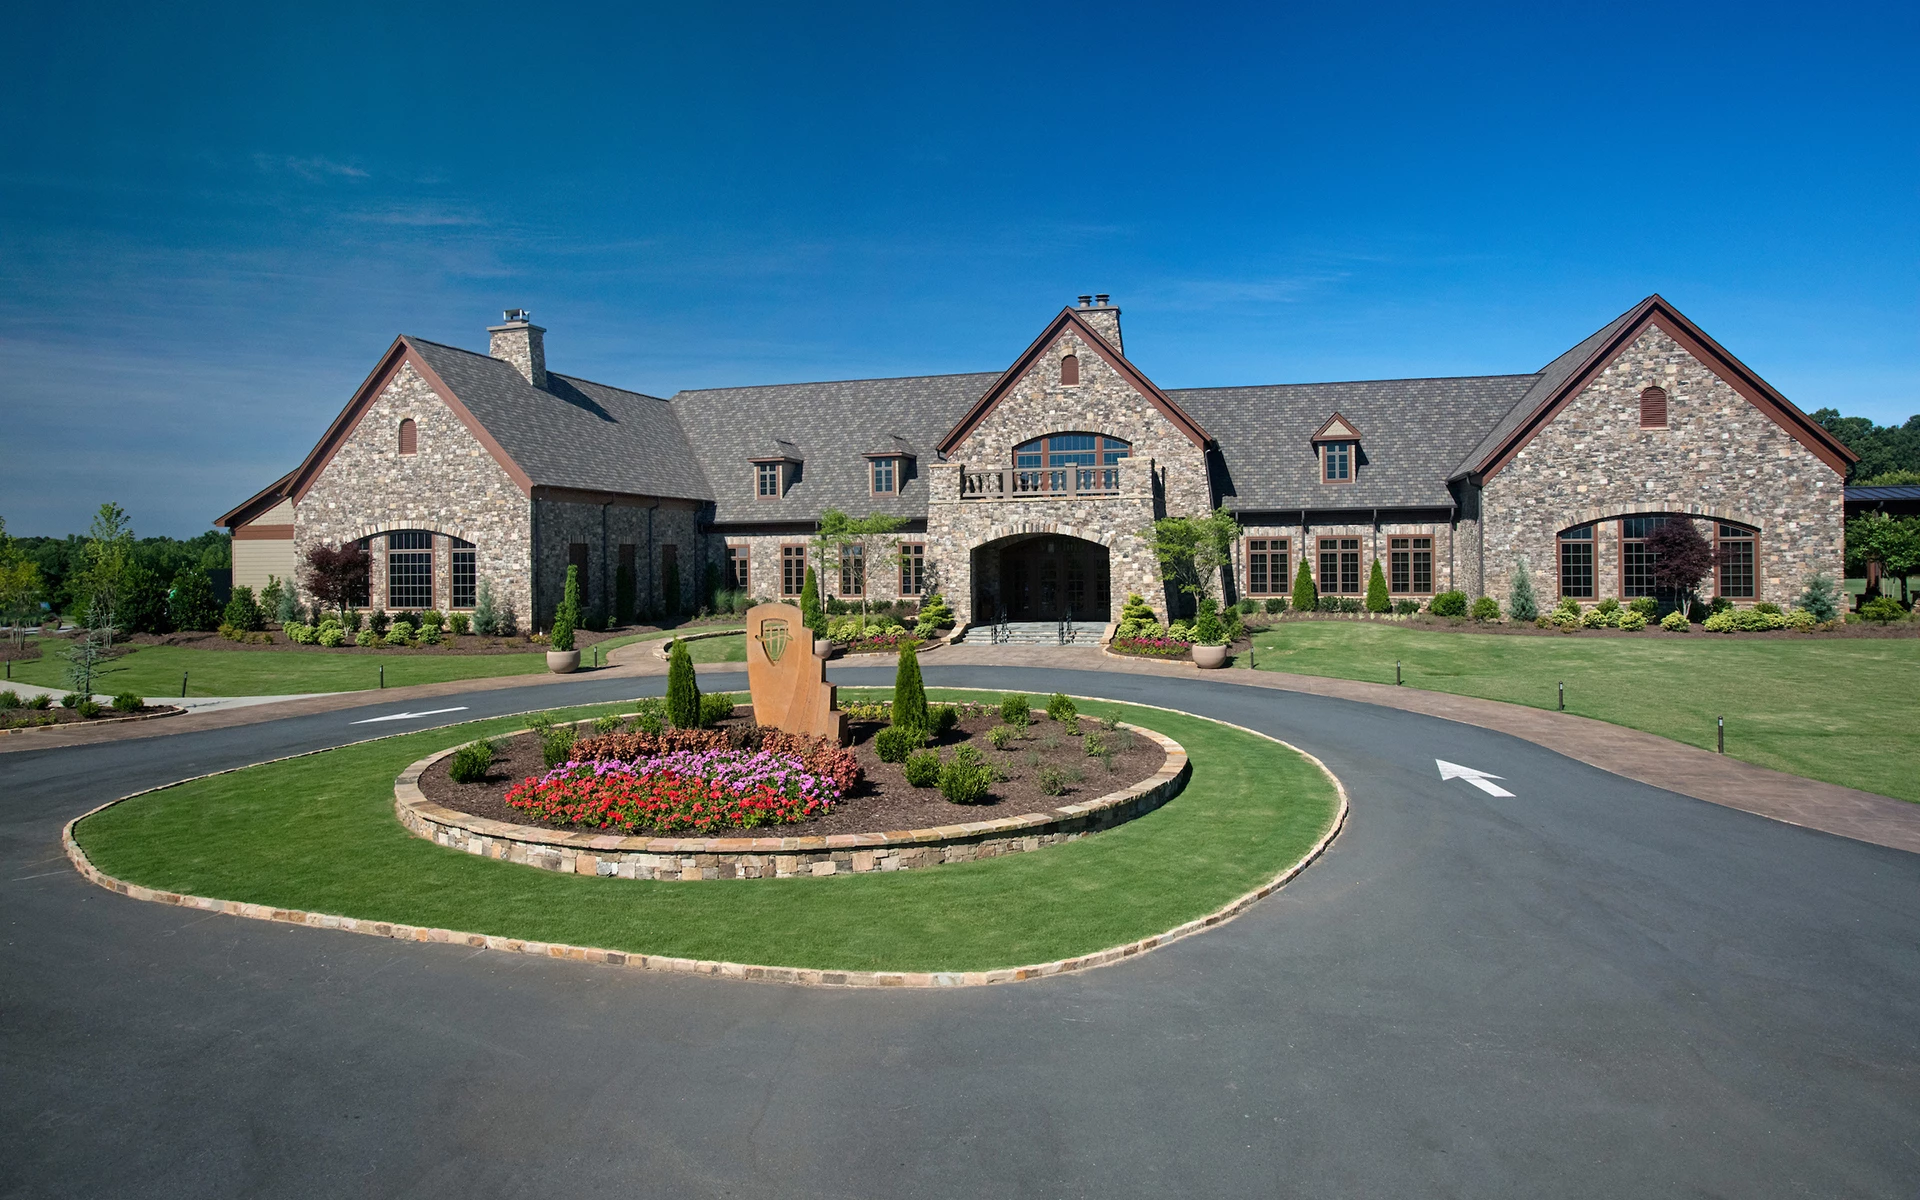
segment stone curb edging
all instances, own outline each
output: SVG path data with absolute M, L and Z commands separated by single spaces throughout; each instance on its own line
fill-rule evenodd
M 673 645 L 683 641 L 695 641 L 735 635 L 744 635 L 745 629 L 741 627 L 715 630 L 699 631 L 657 639 L 654 651 L 655 656 L 665 661 L 671 657 L 671 649 Z
M 103 718 L 77 723 L 59 723 L 52 725 L 25 726 L 0 730 L 0 735 L 22 734 L 77 725 L 88 728 L 158 719 L 186 714 L 190 710 L 179 706 L 165 706 L 165 711 L 124 717 Z
M 767 966 L 642 954 L 368 920 L 167 892 L 127 883 L 98 870 L 73 838 L 74 827 L 86 818 L 138 796 L 267 763 L 250 764 L 145 789 L 104 803 L 68 821 L 62 829 L 62 847 L 80 875 L 98 886 L 133 899 L 253 919 L 323 928 L 416 942 L 434 942 L 640 969 L 750 981 L 827 987 L 940 988 L 1023 982 L 1105 966 L 1139 956 L 1234 919 L 1293 879 L 1323 854 L 1343 829 L 1350 803 L 1342 782 L 1320 759 L 1281 739 L 1236 724 L 1160 706 L 1138 705 L 1213 723 L 1271 741 L 1301 755 L 1319 769 L 1335 789 L 1339 804 L 1330 827 L 1306 853 L 1265 883 L 1207 914 L 1162 933 L 1083 955 L 1031 965 L 972 972 L 867 972 Z M 330 747 L 269 761 L 284 761 L 339 748 Z
M 1166 753 L 1166 762 L 1146 778 L 1083 803 L 991 820 L 900 831 L 796 837 L 671 838 L 555 830 L 479 817 L 444 807 L 426 798 L 417 783 L 425 771 L 462 747 L 453 745 L 410 764 L 394 781 L 394 807 L 400 823 L 416 836 L 465 853 L 563 873 L 662 881 L 811 877 L 918 869 L 1041 849 L 1105 831 L 1160 807 L 1183 791 L 1192 769 L 1183 745 L 1158 732 L 1122 723 L 1122 727 L 1153 740 Z

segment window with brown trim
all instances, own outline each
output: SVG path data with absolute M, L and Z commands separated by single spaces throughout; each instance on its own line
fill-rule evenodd
M 1668 424 L 1668 393 L 1661 387 L 1653 386 L 1645 389 L 1640 396 L 1640 427 L 1644 429 L 1657 428 L 1666 428 Z
M 1247 578 L 1247 594 L 1254 596 L 1287 594 L 1290 587 L 1289 557 L 1290 541 L 1285 538 L 1248 539 L 1246 546 Z
M 781 595 L 786 596 L 799 596 L 803 589 L 806 570 L 806 547 L 802 545 L 782 545 L 781 550 Z
M 1351 482 L 1353 475 L 1352 469 L 1353 443 L 1342 441 L 1322 442 L 1323 481 L 1329 483 L 1344 483 Z
M 897 458 L 872 458 L 870 474 L 871 490 L 873 494 L 894 494 L 896 489 Z
M 400 422 L 398 428 L 398 453 L 402 455 L 414 455 L 417 451 L 417 427 L 415 421 L 411 418 L 403 418 Z
M 1391 593 L 1425 595 L 1433 592 L 1432 559 L 1432 537 L 1391 537 L 1389 541 L 1389 585 Z
M 920 543 L 903 543 L 900 548 L 900 582 L 899 591 L 902 596 L 915 596 L 924 594 L 926 585 L 925 560 L 925 545 Z
M 1585 526 L 1560 533 L 1558 540 L 1559 572 L 1559 596 L 1591 600 L 1595 594 L 1595 535 L 1593 526 Z
M 1646 539 L 1653 530 L 1666 522 L 1667 517 L 1633 517 L 1620 520 L 1621 552 L 1621 597 L 1629 599 L 1657 595 L 1653 572 L 1658 556 L 1647 546 Z
M 420 530 L 399 530 L 388 533 L 388 593 L 386 605 L 391 610 L 423 610 L 434 606 L 432 533 Z
M 1079 362 L 1076 355 L 1070 354 L 1063 357 L 1060 361 L 1060 384 L 1068 386 L 1080 384 Z
M 1323 537 L 1318 539 L 1319 577 L 1317 584 L 1319 592 L 1326 594 L 1359 594 L 1361 590 L 1361 539 L 1354 537 Z
M 1733 599 L 1751 599 L 1756 597 L 1756 565 L 1757 532 L 1745 527 L 1718 522 L 1716 541 L 1716 569 L 1717 595 Z
M 776 462 L 756 463 L 756 498 L 761 499 L 778 499 L 781 495 L 782 473 L 783 464 Z
M 450 590 L 449 607 L 453 609 L 472 609 L 476 606 L 477 584 L 477 552 L 472 543 L 459 538 L 450 538 Z
M 865 562 L 864 545 L 855 543 L 846 545 L 841 548 L 839 560 L 839 595 L 855 597 L 865 595 Z
M 748 546 L 730 546 L 725 547 L 725 578 L 729 590 L 750 591 L 750 554 Z

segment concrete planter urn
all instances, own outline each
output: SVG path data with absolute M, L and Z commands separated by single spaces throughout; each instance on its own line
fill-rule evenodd
M 579 669 L 581 653 L 578 649 L 570 651 L 557 651 L 549 650 L 546 654 L 547 667 L 551 673 L 562 674 L 573 673 Z
M 1228 647 L 1224 645 L 1196 645 L 1192 646 L 1190 652 L 1197 667 L 1201 669 L 1217 669 L 1223 667 L 1227 657 Z
M 831 640 L 824 638 L 816 638 L 813 645 L 813 652 L 816 657 L 824 660 L 832 657 L 836 649 L 836 645 Z

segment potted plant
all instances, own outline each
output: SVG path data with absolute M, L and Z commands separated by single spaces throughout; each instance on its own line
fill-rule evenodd
M 575 630 L 580 617 L 578 568 L 570 564 L 567 573 L 563 600 L 556 612 L 550 638 L 550 647 L 546 655 L 549 671 L 561 674 L 572 673 L 579 668 L 580 654 L 575 644 Z
M 1202 669 L 1216 669 L 1224 666 L 1227 657 L 1228 641 L 1227 629 L 1218 612 L 1216 602 L 1210 597 L 1202 597 L 1198 603 L 1198 610 L 1192 629 L 1192 642 L 1191 653 L 1196 666 Z

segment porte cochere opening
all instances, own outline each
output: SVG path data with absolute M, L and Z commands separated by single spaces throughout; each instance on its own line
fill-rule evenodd
M 1112 605 L 1108 547 L 1095 542 L 1058 534 L 1026 534 L 1003 539 L 973 549 L 974 611 L 982 622 L 1003 619 L 1016 622 L 1071 620 L 1077 624 L 1103 624 L 1109 621 Z

